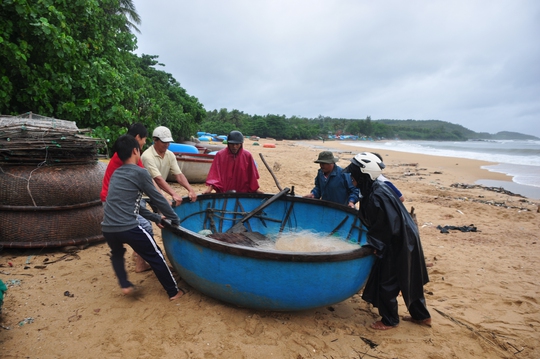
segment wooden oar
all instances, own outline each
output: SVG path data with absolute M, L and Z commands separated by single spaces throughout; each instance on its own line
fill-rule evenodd
M 264 164 L 270 173 L 274 180 L 276 184 L 276 185 L 281 192 L 283 190 L 279 183 L 277 178 L 270 167 L 269 166 L 265 160 L 263 154 L 261 153 L 259 153 L 261 159 Z
M 244 221 L 245 222 L 262 210 L 267 207 L 272 203 L 289 192 L 290 190 L 289 188 L 285 188 L 280 192 L 270 198 L 255 209 L 249 213 L 237 223 L 224 233 L 237 233 L 246 232 L 247 230 L 244 225 Z

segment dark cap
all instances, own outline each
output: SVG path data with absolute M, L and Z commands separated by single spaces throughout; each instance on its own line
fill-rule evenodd
M 239 131 L 234 130 L 230 132 L 227 138 L 227 144 L 243 144 L 244 140 L 243 134 Z

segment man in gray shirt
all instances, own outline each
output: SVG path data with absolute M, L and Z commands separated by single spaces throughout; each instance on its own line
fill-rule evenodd
M 184 294 L 178 287 L 160 248 L 155 241 L 152 235 L 140 226 L 137 218 L 138 214 L 160 225 L 162 218 L 170 220 L 172 224 L 178 225 L 180 221 L 178 217 L 164 197 L 158 192 L 147 170 L 142 168 L 137 165 L 140 159 L 140 149 L 139 144 L 133 136 L 125 135 L 119 137 L 116 144 L 117 154 L 124 164 L 114 172 L 110 180 L 108 193 L 104 208 L 104 218 L 102 224 L 102 232 L 111 250 L 111 259 L 112 265 L 124 295 L 130 295 L 135 287 L 127 278 L 124 262 L 124 243 L 128 245 L 149 264 L 171 300 L 176 300 Z M 143 192 L 148 196 L 162 214 L 151 212 L 140 204 Z

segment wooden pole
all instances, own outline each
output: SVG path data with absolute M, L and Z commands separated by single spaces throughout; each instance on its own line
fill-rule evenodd
M 276 184 L 276 185 L 281 192 L 283 190 L 279 183 L 279 182 L 276 177 L 272 170 L 267 163 L 264 158 L 263 154 L 261 153 L 259 153 L 261 159 L 264 164 L 270 173 L 274 180 Z

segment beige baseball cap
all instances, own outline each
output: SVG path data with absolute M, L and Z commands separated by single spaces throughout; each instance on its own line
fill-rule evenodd
M 171 132 L 167 127 L 163 126 L 160 126 L 154 129 L 152 137 L 156 137 L 160 139 L 160 141 L 165 142 L 174 142 Z

